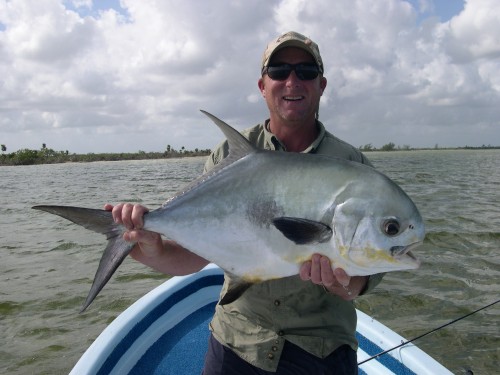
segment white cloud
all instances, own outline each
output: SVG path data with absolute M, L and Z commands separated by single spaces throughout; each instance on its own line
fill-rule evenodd
M 413 8 L 409 2 L 398 0 L 365 1 L 361 0 L 323 0 L 241 1 L 121 0 L 121 9 L 101 9 L 92 1 L 29 0 L 1 1 L 0 6 L 0 141 L 11 151 L 24 147 L 37 148 L 44 142 L 51 148 L 79 152 L 162 150 L 169 144 L 177 148 L 208 148 L 216 144 L 222 136 L 197 110 L 202 107 L 242 129 L 265 119 L 266 109 L 257 88 L 261 57 L 266 44 L 279 33 L 293 29 L 308 35 L 320 45 L 329 83 L 322 100 L 320 117 L 331 131 L 355 145 L 371 143 L 380 146 L 390 141 L 414 146 L 455 145 L 476 144 L 500 144 L 500 111 L 497 104 L 500 98 L 499 58 L 500 54 L 500 9 L 494 0 L 468 0 L 461 13 L 444 23 L 434 16 L 421 21 L 420 14 L 433 11 L 435 2 L 428 0 Z

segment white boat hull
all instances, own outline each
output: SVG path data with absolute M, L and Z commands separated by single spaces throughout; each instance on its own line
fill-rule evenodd
M 213 314 L 219 295 L 223 280 L 223 271 L 214 265 L 210 265 L 198 273 L 183 277 L 174 277 L 148 293 L 120 315 L 106 328 L 83 355 L 69 375 L 100 374 L 112 375 L 137 374 L 160 374 L 165 375 L 200 374 L 202 368 L 209 335 L 208 324 Z M 453 374 L 416 346 L 410 343 L 378 358 L 362 364 L 359 368 L 359 374 Z M 358 356 L 359 362 L 383 351 L 394 347 L 407 340 L 361 311 L 357 311 L 358 317 L 357 335 L 359 343 Z

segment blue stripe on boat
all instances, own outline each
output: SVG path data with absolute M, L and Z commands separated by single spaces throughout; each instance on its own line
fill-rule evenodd
M 373 359 L 383 364 L 386 368 L 390 370 L 396 374 L 416 375 L 413 371 L 397 360 L 393 357 L 389 355 L 382 355 L 381 357 Z M 373 356 L 384 351 L 385 350 L 375 344 L 364 336 L 357 332 L 356 337 L 359 343 L 359 345 L 368 355 Z M 359 374 L 362 375 L 366 374 L 360 367 Z
M 176 304 L 190 295 L 202 288 L 215 285 L 222 285 L 224 279 L 224 275 L 210 275 L 201 278 L 174 293 L 157 306 L 132 328 L 129 332 L 110 354 L 96 375 L 108 375 L 129 348 L 146 329 L 150 326 Z M 206 313 L 202 308 L 186 318 L 197 316 L 203 311 Z M 162 338 L 170 335 L 177 327 L 168 331 Z M 186 326 L 193 323 L 185 318 L 183 322 Z M 210 314 L 213 315 L 213 307 Z M 205 339 L 204 343 L 206 346 L 207 342 Z M 208 328 L 205 325 L 205 328 L 208 332 Z M 161 351 L 165 354 L 165 349 Z
M 209 335 L 208 325 L 213 315 L 216 303 L 211 303 L 192 314 L 159 339 L 145 354 L 132 370 L 130 374 L 148 374 L 179 375 L 179 373 L 188 374 L 200 374 L 204 363 L 204 353 L 206 352 Z M 158 356 L 158 353 L 169 353 L 165 356 Z

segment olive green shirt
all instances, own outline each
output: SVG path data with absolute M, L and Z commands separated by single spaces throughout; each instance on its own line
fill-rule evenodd
M 215 315 L 209 326 L 213 335 L 220 343 L 231 349 L 239 356 L 256 367 L 272 372 L 276 371 L 285 339 L 318 357 L 324 358 L 340 346 L 347 344 L 357 351 L 357 341 L 355 337 L 357 319 L 354 304 L 333 294 L 326 293 L 322 287 L 302 280 L 297 275 L 289 277 L 254 284 L 235 301 L 223 306 L 217 305 Z M 316 140 L 303 152 L 329 155 L 371 165 L 364 155 L 352 146 L 327 132 L 322 124 L 318 121 L 319 134 Z M 256 147 L 269 150 L 286 151 L 284 146 L 267 128 L 269 120 L 264 125 L 260 124 L 241 132 Z M 205 172 L 211 169 L 228 155 L 228 143 L 224 140 L 208 159 L 205 165 Z M 371 276 L 364 293 L 374 288 L 381 281 L 383 274 Z M 226 274 L 221 296 L 223 296 L 232 282 L 231 277 Z

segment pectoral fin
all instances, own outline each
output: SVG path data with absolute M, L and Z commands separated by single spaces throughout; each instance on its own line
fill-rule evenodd
M 331 239 L 333 232 L 329 226 L 321 222 L 311 220 L 302 218 L 286 217 L 281 217 L 273 219 L 273 224 L 284 236 L 298 245 L 302 245 L 327 242 Z

